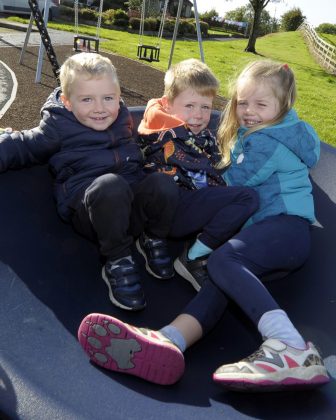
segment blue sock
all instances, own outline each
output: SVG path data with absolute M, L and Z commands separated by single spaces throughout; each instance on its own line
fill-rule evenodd
M 213 250 L 204 244 L 198 239 L 197 239 L 193 245 L 191 247 L 188 252 L 188 259 L 190 260 L 194 260 L 197 258 L 202 257 L 211 253 Z
M 181 332 L 175 327 L 171 325 L 168 325 L 159 330 L 161 334 L 165 336 L 167 338 L 175 345 L 179 348 L 182 353 L 186 350 L 186 343 L 184 338 Z

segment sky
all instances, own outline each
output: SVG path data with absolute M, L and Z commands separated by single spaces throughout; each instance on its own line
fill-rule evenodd
M 294 8 L 299 8 L 307 20 L 309 24 L 315 27 L 322 23 L 329 23 L 336 24 L 336 0 L 283 0 L 277 3 L 272 3 L 271 0 L 266 9 L 270 14 L 273 17 L 280 19 L 281 15 Z M 201 13 L 215 9 L 221 18 L 226 12 L 248 4 L 248 0 L 196 0 L 198 12 Z

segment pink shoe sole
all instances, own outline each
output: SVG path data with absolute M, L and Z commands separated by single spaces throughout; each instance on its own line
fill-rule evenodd
M 112 371 L 121 372 L 136 376 L 151 382 L 164 385 L 173 384 L 179 380 L 183 374 L 185 365 L 183 354 L 178 348 L 168 341 L 157 338 L 154 331 L 148 330 L 147 335 L 136 328 L 124 323 L 117 319 L 107 315 L 97 314 L 90 314 L 83 319 L 78 331 L 78 338 L 81 345 L 84 350 L 95 364 Z

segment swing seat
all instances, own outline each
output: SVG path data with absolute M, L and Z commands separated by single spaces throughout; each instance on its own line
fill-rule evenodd
M 142 60 L 150 62 L 159 62 L 160 54 L 160 49 L 161 48 L 148 45 L 144 45 L 140 44 L 138 47 L 137 57 L 141 60 Z
M 79 52 L 92 52 L 99 53 L 99 39 L 95 37 L 79 35 L 75 35 L 77 36 L 74 36 L 74 51 Z M 94 43 L 94 47 L 93 49 L 93 45 Z

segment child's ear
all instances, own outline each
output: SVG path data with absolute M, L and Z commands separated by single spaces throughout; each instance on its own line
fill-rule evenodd
M 60 96 L 60 98 L 66 109 L 70 112 L 72 112 L 72 108 L 70 100 L 62 93 Z
M 164 95 L 161 99 L 162 105 L 166 112 L 170 113 L 170 110 L 171 106 L 169 101 L 167 97 L 167 96 Z

